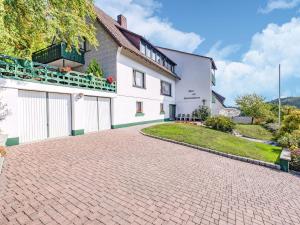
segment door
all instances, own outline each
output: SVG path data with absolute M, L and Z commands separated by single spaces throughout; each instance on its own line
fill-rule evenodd
M 67 136 L 71 135 L 71 96 L 68 94 L 52 93 L 48 93 L 48 126 L 49 137 L 58 137 Z
M 85 105 L 85 128 L 84 128 L 86 133 L 91 132 L 95 132 L 99 130 L 98 123 L 98 102 L 97 97 L 86 96 L 84 97 Z
M 170 104 L 169 107 L 169 116 L 170 120 L 175 120 L 176 118 L 176 105 L 172 104 Z
M 19 131 L 19 135 L 20 143 L 28 142 L 45 139 L 48 137 L 47 132 L 47 103 L 46 92 L 27 91 L 19 90 L 18 95 L 18 115 Z
M 104 130 L 111 129 L 111 120 L 110 103 L 110 99 L 108 98 L 98 98 L 98 110 L 99 116 L 98 114 L 99 124 L 99 130 Z

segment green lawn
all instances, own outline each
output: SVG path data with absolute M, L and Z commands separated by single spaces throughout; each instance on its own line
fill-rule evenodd
M 143 129 L 144 133 L 166 138 L 195 145 L 203 147 L 212 149 L 218 151 L 236 155 L 278 164 L 279 162 L 279 157 L 281 152 L 281 148 L 261 143 L 254 142 L 243 139 L 232 135 L 227 133 L 222 132 L 199 126 L 187 124 L 177 123 L 170 123 L 166 124 L 157 125 Z
M 237 124 L 235 129 L 242 135 L 246 137 L 248 137 L 263 140 L 272 140 L 273 136 L 272 132 L 269 131 L 263 127 L 259 125 L 247 125 Z

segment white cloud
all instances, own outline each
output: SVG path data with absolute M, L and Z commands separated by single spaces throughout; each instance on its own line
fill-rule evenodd
M 225 47 L 221 48 L 222 43 L 220 40 L 213 45 L 207 54 L 208 56 L 212 56 L 215 60 L 223 59 L 226 58 L 232 54 L 237 52 L 240 48 L 240 46 L 238 45 L 229 45 Z
M 253 36 L 250 48 L 243 56 L 241 60 L 236 62 L 227 60 L 228 55 L 222 58 L 217 58 L 216 65 L 217 63 L 218 70 L 216 74 L 217 78 L 217 89 L 222 95 L 226 96 L 230 105 L 234 103 L 234 99 L 239 95 L 255 92 L 270 98 L 276 97 L 278 84 L 278 65 L 282 63 L 282 79 L 284 80 L 293 79 L 300 84 L 300 68 L 299 64 L 300 54 L 300 18 L 294 18 L 282 25 L 270 24 L 261 32 L 256 34 Z M 218 48 L 213 47 L 210 53 L 217 52 L 228 52 L 228 47 L 222 48 L 219 44 Z
M 273 11 L 273 10 L 282 9 L 291 9 L 296 7 L 300 4 L 300 0 L 268 0 L 268 2 L 265 8 L 260 8 L 259 11 L 261 13 L 269 13 Z
M 166 47 L 173 48 L 184 51 L 191 52 L 195 51 L 197 48 L 204 40 L 201 36 L 195 33 L 191 32 L 186 32 L 176 29 L 171 22 L 164 18 L 160 18 L 154 14 L 163 6 L 155 0 L 96 0 L 96 5 L 98 6 L 107 13 L 115 19 L 119 14 L 124 14 L 127 18 L 128 28 L 133 31 L 144 36 L 156 45 L 160 45 Z

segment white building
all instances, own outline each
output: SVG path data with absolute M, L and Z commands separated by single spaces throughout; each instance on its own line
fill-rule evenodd
M 12 145 L 40 140 L 48 138 L 82 134 L 106 129 L 123 127 L 146 123 L 156 122 L 175 119 L 176 113 L 190 113 L 200 105 L 206 105 L 212 108 L 212 92 L 213 72 L 216 68 L 214 61 L 210 58 L 155 47 L 147 40 L 139 35 L 127 30 L 126 18 L 120 15 L 116 21 L 99 9 L 96 9 L 97 16 L 96 29 L 100 46 L 96 49 L 85 42 L 80 55 L 76 51 L 66 52 L 65 43 L 58 43 L 34 53 L 33 60 L 50 66 L 12 59 L 12 63 L 8 64 L 4 57 L 0 58 L 0 82 L 2 101 L 7 104 L 10 113 L 0 124 L 3 133 L 8 134 L 7 145 Z M 115 82 L 110 84 L 105 78 L 99 79 L 83 73 L 93 58 L 100 64 L 106 77 L 112 77 Z M 67 67 L 71 67 L 74 72 L 64 73 L 59 72 L 56 67 Z
M 176 72 L 182 78 L 176 82 L 176 107 L 177 113 L 190 114 L 196 109 L 200 106 L 207 106 L 211 110 L 214 115 L 218 113 L 216 107 L 212 107 L 216 104 L 212 101 L 214 96 L 213 93 L 212 88 L 215 84 L 215 71 L 217 68 L 213 59 L 208 57 L 203 56 L 184 52 L 176 50 L 164 48 L 160 47 L 159 49 L 174 61 L 177 63 Z

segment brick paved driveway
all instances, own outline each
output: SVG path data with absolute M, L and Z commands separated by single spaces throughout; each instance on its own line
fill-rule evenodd
M 82 136 L 53 140 L 10 148 L 3 173 L 0 178 L 0 224 L 110 224 L 254 224 L 300 224 L 300 178 L 295 176 L 266 168 L 237 161 L 204 152 L 197 151 L 186 147 L 160 141 L 140 135 L 135 128 L 127 128 Z

